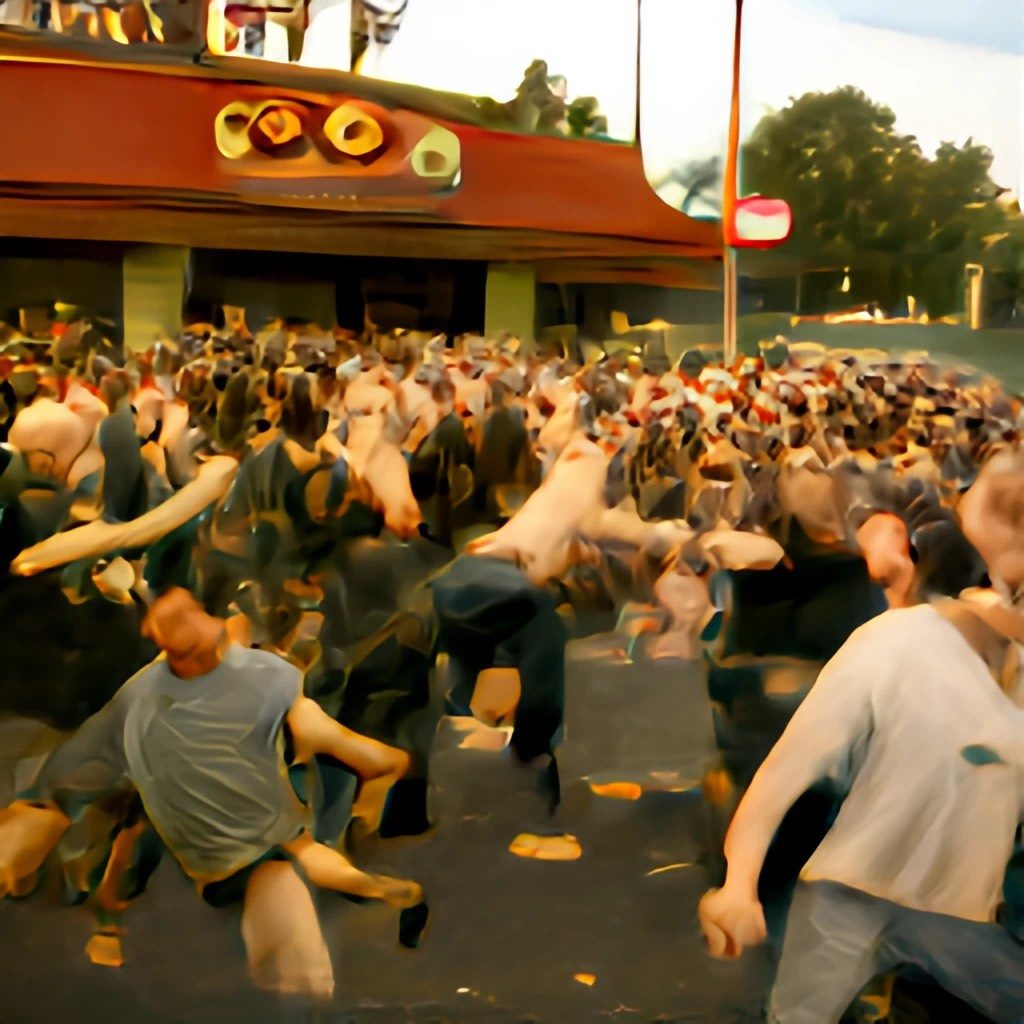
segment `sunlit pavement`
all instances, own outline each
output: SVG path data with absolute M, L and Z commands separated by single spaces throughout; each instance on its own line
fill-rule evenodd
M 702 674 L 696 667 L 577 666 L 570 672 L 567 733 L 560 755 L 565 807 L 558 824 L 578 837 L 583 856 L 572 862 L 544 862 L 512 856 L 507 847 L 519 831 L 534 831 L 543 821 L 542 803 L 504 753 L 460 748 L 464 735 L 443 724 L 432 767 L 437 828 L 425 837 L 375 842 L 360 852 L 363 865 L 419 878 L 430 896 L 433 918 L 419 950 L 407 951 L 397 945 L 397 912 L 321 894 L 318 905 L 335 966 L 337 994 L 328 1008 L 255 992 L 247 979 L 236 910 L 215 910 L 202 903 L 173 862 L 167 859 L 127 918 L 124 968 L 93 967 L 82 952 L 92 926 L 88 912 L 59 905 L 54 877 L 29 901 L 0 904 L 0 1021 L 4 1024 L 57 1021 L 213 1024 L 225 1022 L 450 1022 L 703 1021 L 727 1024 L 757 1021 L 771 970 L 767 951 L 759 950 L 738 963 L 713 962 L 704 952 L 696 919 L 696 901 L 707 884 L 708 813 L 698 783 L 710 749 L 708 708 Z M 633 800 L 596 796 L 582 776 L 603 781 L 657 779 L 654 789 Z

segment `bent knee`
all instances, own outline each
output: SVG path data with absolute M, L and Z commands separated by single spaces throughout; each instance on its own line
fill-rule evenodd
M 257 986 L 283 994 L 302 995 L 318 999 L 331 999 L 334 989 L 334 977 L 330 957 L 309 890 L 288 862 L 273 861 L 262 864 L 254 871 L 247 887 L 242 922 L 242 934 L 252 979 Z

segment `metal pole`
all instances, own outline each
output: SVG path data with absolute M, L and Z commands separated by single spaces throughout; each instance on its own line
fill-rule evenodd
M 725 246 L 723 253 L 723 300 L 724 304 L 723 319 L 723 347 L 725 364 L 730 364 L 736 359 L 738 346 L 737 331 L 737 322 L 738 288 L 736 252 L 729 246 Z
M 735 11 L 734 38 L 728 145 L 723 192 L 723 264 L 724 284 L 723 288 L 724 314 L 723 348 L 726 362 L 732 362 L 737 356 L 737 275 L 735 250 L 728 244 L 728 240 L 734 230 L 736 214 L 739 140 L 742 16 L 743 0 L 735 0 Z

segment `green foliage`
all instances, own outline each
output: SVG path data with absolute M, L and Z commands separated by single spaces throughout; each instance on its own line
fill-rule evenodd
M 884 308 L 913 293 L 933 317 L 943 316 L 962 305 L 964 263 L 979 262 L 1019 289 L 1024 251 L 1024 227 L 1019 209 L 999 200 L 1004 191 L 990 179 L 991 151 L 969 139 L 961 147 L 946 141 L 931 158 L 923 153 L 916 137 L 897 132 L 895 112 L 850 86 L 827 93 L 810 93 L 792 100 L 785 108 L 762 118 L 740 155 L 743 191 L 787 199 L 794 213 L 794 233 L 782 250 L 806 269 L 850 266 L 853 285 L 850 302 L 878 300 Z
M 581 138 L 605 137 L 608 131 L 607 118 L 601 114 L 599 101 L 594 97 L 578 97 L 569 104 L 566 99 L 567 83 L 563 75 L 550 75 L 546 61 L 535 59 L 526 70 L 513 99 L 501 104 L 489 99 L 477 99 L 478 107 L 493 119 L 511 122 L 519 131 L 546 134 L 558 134 Z
M 573 137 L 586 137 L 598 135 L 606 135 L 608 129 L 606 117 L 600 114 L 600 108 L 599 101 L 594 97 L 578 97 L 572 101 L 567 110 L 567 119 L 569 134 Z

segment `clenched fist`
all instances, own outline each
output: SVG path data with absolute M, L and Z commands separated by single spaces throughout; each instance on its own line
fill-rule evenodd
M 698 906 L 699 920 L 711 955 L 716 958 L 733 959 L 740 956 L 745 947 L 758 944 L 766 938 L 767 931 L 762 906 L 756 898 L 730 889 L 727 884 L 724 888 L 710 890 L 703 895 Z
M 0 810 L 0 898 L 20 891 L 22 882 L 34 874 L 55 846 L 70 824 L 69 819 L 57 809 L 18 801 Z

